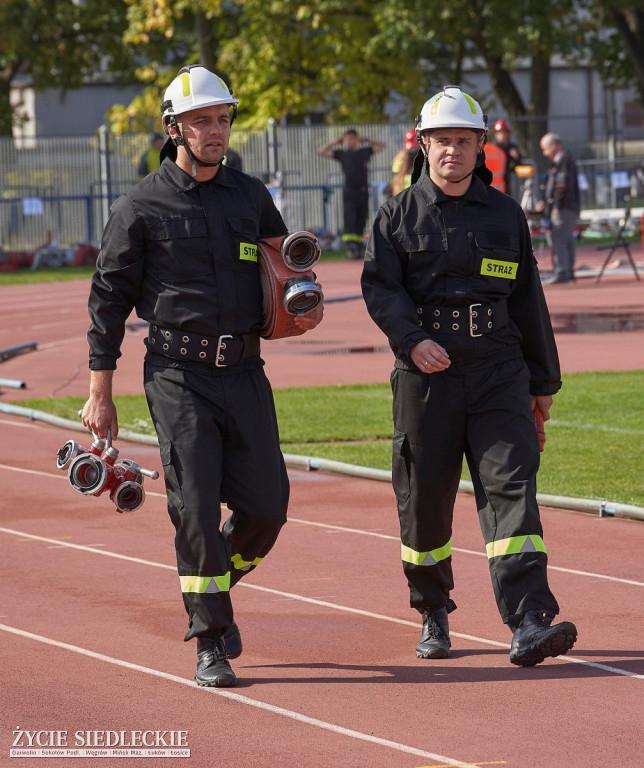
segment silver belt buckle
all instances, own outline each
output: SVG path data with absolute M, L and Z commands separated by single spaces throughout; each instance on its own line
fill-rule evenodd
M 478 314 L 475 308 L 483 306 L 479 303 L 469 305 L 469 333 L 472 338 L 483 336 L 482 332 L 478 332 L 478 324 L 474 321 L 478 318 Z
M 225 363 L 225 356 L 223 352 L 226 348 L 225 340 L 234 338 L 229 334 L 225 334 L 218 337 L 218 342 L 216 351 L 215 364 L 216 367 L 227 367 Z

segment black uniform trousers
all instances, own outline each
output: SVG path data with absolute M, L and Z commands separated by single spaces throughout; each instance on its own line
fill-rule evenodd
M 402 545 L 413 551 L 407 562 L 403 553 L 403 569 L 409 584 L 411 606 L 420 611 L 452 607 L 449 596 L 454 586 L 451 553 L 453 511 L 464 455 L 471 473 L 481 528 L 488 552 L 489 569 L 499 613 L 506 624 L 530 608 L 557 615 L 559 608 L 547 582 L 547 554 L 540 550 L 542 530 L 536 496 L 536 475 L 539 464 L 538 440 L 529 397 L 529 373 L 522 357 L 503 362 L 450 369 L 429 375 L 396 368 L 392 374 L 394 428 L 393 481 L 399 514 Z M 521 549 L 520 553 L 494 554 L 505 549 Z M 423 559 L 412 553 L 432 553 L 436 556 Z
M 254 568 L 273 546 L 286 517 L 289 494 L 289 482 L 280 446 L 272 390 L 261 365 L 248 360 L 235 368 L 221 369 L 201 363 L 178 363 L 149 354 L 145 364 L 145 393 L 158 436 L 165 479 L 169 515 L 175 528 L 175 548 L 184 604 L 189 617 L 189 628 L 185 638 L 219 636 L 232 624 L 233 613 L 229 590 L 241 577 Z M 232 513 L 221 527 L 221 502 L 226 503 Z
M 362 243 L 365 228 L 368 215 L 369 204 L 368 189 L 353 189 L 344 187 L 343 192 L 343 226 L 344 240 Z M 353 236 L 351 239 L 346 236 Z

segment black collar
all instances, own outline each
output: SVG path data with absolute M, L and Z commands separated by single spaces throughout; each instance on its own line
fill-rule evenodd
M 231 181 L 229 172 L 225 165 L 221 164 L 218 166 L 219 170 L 213 178 L 206 181 L 200 181 L 196 180 L 189 174 L 183 170 L 170 158 L 166 157 L 161 164 L 160 171 L 171 184 L 179 191 L 187 191 L 201 185 L 210 184 L 216 184 L 224 186 L 231 186 Z

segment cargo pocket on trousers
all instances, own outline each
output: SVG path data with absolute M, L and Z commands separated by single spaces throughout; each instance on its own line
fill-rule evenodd
M 160 444 L 160 455 L 163 468 L 169 513 L 174 523 L 175 521 L 175 515 L 178 516 L 180 510 L 183 506 L 183 497 L 181 489 L 179 473 L 177 471 L 173 459 L 174 453 L 171 440 Z
M 395 495 L 398 502 L 403 503 L 407 501 L 410 495 L 409 450 L 409 445 L 407 435 L 401 432 L 395 431 L 393 439 L 392 466 L 392 482 Z

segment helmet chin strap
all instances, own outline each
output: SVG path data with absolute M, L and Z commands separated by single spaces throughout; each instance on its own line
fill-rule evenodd
M 177 135 L 171 138 L 175 146 L 183 146 L 191 162 L 191 174 L 195 179 L 197 175 L 197 165 L 204 167 L 215 167 L 220 165 L 223 161 L 223 159 L 217 162 L 207 162 L 202 160 L 196 156 L 185 141 L 181 133 L 175 118 L 171 116 L 170 124 L 175 130 Z

